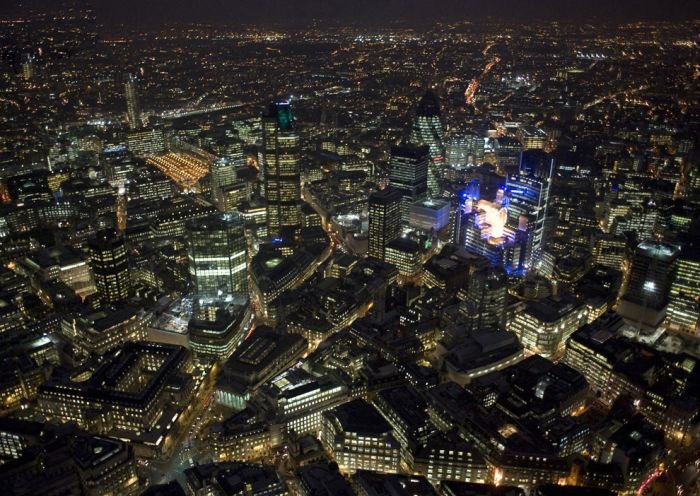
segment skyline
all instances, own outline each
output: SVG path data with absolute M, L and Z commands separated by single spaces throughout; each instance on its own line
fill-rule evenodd
M 307 24 L 316 21 L 357 24 L 378 27 L 400 23 L 423 25 L 438 22 L 477 22 L 487 20 L 515 21 L 522 20 L 529 22 L 544 21 L 620 23 L 651 20 L 668 21 L 700 19 L 700 3 L 690 0 L 682 0 L 673 2 L 626 0 L 615 2 L 596 0 L 581 2 L 546 0 L 532 0 L 525 2 L 514 0 L 495 2 L 483 0 L 358 0 L 351 2 L 343 0 L 296 0 L 292 2 L 281 0 L 261 0 L 252 4 L 242 0 L 202 0 L 195 2 L 188 0 L 126 0 L 119 2 L 108 0 L 65 0 L 58 2 L 47 0 L 14 1 L 0 7 L 0 16 L 11 15 L 29 8 L 39 10 L 57 10 L 62 5 L 84 5 L 93 9 L 106 28 L 153 27 L 171 23 L 207 22 L 219 25 L 235 25 L 253 23 Z
M 616 23 L 609 18 L 619 7 L 600 4 L 444 2 L 222 2 L 99 2 L 98 11 L 44 1 L 45 10 L 22 8 L 0 22 L 0 264 L 0 485 L 9 496 L 387 496 L 694 496 L 700 493 L 700 115 L 698 21 L 685 18 L 692 9 L 665 11 L 684 20 L 661 23 L 658 2 L 623 2 L 629 16 L 658 14 L 656 20 Z M 533 22 L 535 16 L 579 13 L 606 14 L 608 22 Z

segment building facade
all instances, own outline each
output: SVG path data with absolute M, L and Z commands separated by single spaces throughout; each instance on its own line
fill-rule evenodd
M 388 187 L 370 195 L 369 202 L 369 214 L 368 255 L 372 257 L 384 260 L 385 256 L 386 246 L 392 241 L 400 237 L 401 231 L 401 218 L 402 196 L 400 191 L 392 187 Z
M 247 279 L 247 245 L 243 223 L 236 214 L 215 214 L 210 216 L 197 219 L 193 219 L 186 224 L 186 235 L 190 278 L 195 291 L 199 295 L 205 297 L 214 297 L 235 293 L 248 294 Z
M 300 167 L 300 137 L 296 129 L 295 123 L 289 102 L 272 103 L 262 119 L 263 127 L 263 148 L 261 173 L 264 186 L 263 196 L 267 197 L 267 214 L 268 236 L 273 237 L 279 234 L 281 227 L 297 227 L 301 225 L 300 206 L 301 190 Z
M 105 230 L 97 233 L 88 240 L 89 258 L 94 277 L 96 289 L 102 302 L 116 302 L 128 298 L 132 289 L 129 268 L 129 261 L 124 236 L 113 231 Z

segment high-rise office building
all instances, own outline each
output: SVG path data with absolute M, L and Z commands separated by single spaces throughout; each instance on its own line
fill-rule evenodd
M 525 150 L 534 149 L 544 149 L 548 139 L 547 134 L 541 129 L 535 126 L 527 125 L 526 126 L 522 126 L 518 129 L 517 136 Z
M 435 233 L 448 226 L 450 219 L 450 202 L 442 199 L 425 199 L 417 202 L 411 205 L 410 210 L 409 226 L 422 233 Z
M 220 204 L 217 204 L 221 211 L 226 212 L 240 212 L 239 208 L 243 202 L 248 202 L 251 197 L 251 183 L 243 180 L 237 180 L 233 183 L 222 187 L 220 198 Z M 265 215 L 265 207 L 262 208 L 263 216 Z
M 34 58 L 31 54 L 26 54 L 23 58 L 21 66 L 22 72 L 22 76 L 24 80 L 28 81 L 34 78 L 35 74 L 35 67 Z
M 440 105 L 438 96 L 432 91 L 428 90 L 421 99 L 417 108 L 411 134 L 411 142 L 420 145 L 425 145 L 429 147 L 430 163 L 428 170 L 428 191 L 431 196 L 436 197 L 441 196 L 440 177 L 440 168 L 444 161 L 445 154 L 444 141 L 444 131 L 441 119 Z
M 508 223 L 509 213 L 509 200 L 502 189 L 498 191 L 496 199 L 492 201 L 478 198 L 478 184 L 469 186 L 467 192 L 463 193 L 464 203 L 458 213 L 458 228 L 455 233 L 458 244 L 470 252 L 484 256 L 492 266 L 504 268 L 509 274 L 515 274 L 523 272 L 525 245 L 527 240 L 524 233 Z
M 462 168 L 468 165 L 469 159 L 469 144 L 463 136 L 453 136 L 446 141 L 446 161 L 449 166 L 456 168 Z
M 400 275 L 406 278 L 413 278 L 420 274 L 422 267 L 422 251 L 420 246 L 415 240 L 400 237 L 387 244 L 385 248 L 385 261 L 397 267 Z
M 398 189 L 390 186 L 374 193 L 369 198 L 369 216 L 368 255 L 380 259 L 384 260 L 386 245 L 401 236 L 401 208 L 402 196 Z
M 695 245 L 687 245 L 682 248 L 678 261 L 678 266 L 675 277 L 670 289 L 670 298 L 668 310 L 668 322 L 671 329 L 695 335 L 700 331 L 700 249 Z
M 456 168 L 463 168 L 471 164 L 474 165 L 482 162 L 484 155 L 484 138 L 473 132 L 451 136 L 445 144 L 446 161 L 447 165 Z
M 672 283 L 676 277 L 680 248 L 675 245 L 651 241 L 644 241 L 638 245 L 633 254 L 629 278 L 626 291 L 618 308 L 618 313 L 629 320 L 653 327 L 659 324 L 665 315 Z
M 498 167 L 510 172 L 510 171 L 517 170 L 521 154 L 523 150 L 522 146 L 519 140 L 513 137 L 505 136 L 503 137 L 499 137 L 492 140 L 487 140 L 487 146 L 491 147 L 495 153 L 497 163 Z
M 390 171 L 390 184 L 402 194 L 401 213 L 401 220 L 407 222 L 412 204 L 426 196 L 428 185 L 428 171 L 430 156 L 428 146 L 419 146 L 411 144 L 405 144 L 398 146 L 393 146 L 391 150 Z
M 114 302 L 126 299 L 131 293 L 131 283 L 129 270 L 128 255 L 123 235 L 119 234 L 112 230 L 105 230 L 97 233 L 88 240 L 89 258 L 95 281 L 95 285 L 102 302 Z
M 131 173 L 135 170 L 136 162 L 132 153 L 123 145 L 106 147 L 98 156 L 99 163 L 106 178 L 114 188 L 124 184 Z
M 135 130 L 142 128 L 141 111 L 138 96 L 138 90 L 137 88 L 138 82 L 136 77 L 130 74 L 125 79 L 124 86 L 127 109 L 127 116 L 130 129 Z
M 186 224 L 186 233 L 189 270 L 192 284 L 196 293 L 203 297 L 216 297 L 234 293 L 247 293 L 247 243 L 244 233 L 244 224 L 236 214 L 215 214 L 203 218 L 193 219 Z
M 264 184 L 264 194 L 267 199 L 267 212 L 268 236 L 273 237 L 279 234 L 281 228 L 301 226 L 300 203 L 301 192 L 300 173 L 300 138 L 296 128 L 289 102 L 275 102 L 269 106 L 268 111 L 262 116 L 263 132 L 263 161 L 261 170 Z
M 552 176 L 554 168 L 554 158 L 550 155 L 540 151 L 533 150 L 521 153 L 518 173 L 507 177 L 506 190 L 509 196 L 508 223 L 526 237 L 523 269 L 526 271 L 535 265 L 539 259 L 545 239 L 545 224 Z
M 127 134 L 127 144 L 130 151 L 137 157 L 149 157 L 167 151 L 169 147 L 163 129 L 159 128 L 150 128 L 152 129 L 135 130 Z
M 224 199 L 224 188 L 236 182 L 236 166 L 233 160 L 225 158 L 219 158 L 212 163 L 210 168 L 211 186 L 211 196 L 212 200 L 218 209 L 222 211 L 226 211 Z
M 245 156 L 243 148 L 244 142 L 238 138 L 227 134 L 216 142 L 213 146 L 213 150 L 216 155 L 226 159 L 230 162 L 237 168 L 245 166 Z
M 117 232 L 122 233 L 126 230 L 127 222 L 127 204 L 128 200 L 126 187 L 122 185 L 118 187 L 116 202 L 116 223 L 115 225 Z
M 598 233 L 595 240 L 592 253 L 593 257 L 593 264 L 604 266 L 619 270 L 622 266 L 627 257 L 627 242 L 625 236 L 617 236 L 606 233 Z
M 470 318 L 474 329 L 491 329 L 502 328 L 504 321 L 507 293 L 507 278 L 505 273 L 502 269 L 489 267 L 474 272 L 471 276 L 469 283 L 466 300 L 462 306 L 463 310 Z

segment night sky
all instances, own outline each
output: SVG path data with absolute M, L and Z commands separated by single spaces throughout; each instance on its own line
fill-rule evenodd
M 339 22 L 358 22 L 366 24 L 385 25 L 393 21 L 414 22 L 456 19 L 477 21 L 489 17 L 500 20 L 531 22 L 538 20 L 553 19 L 566 21 L 587 20 L 621 22 L 640 19 L 677 20 L 700 19 L 700 0 L 466 0 L 94 0 L 83 3 L 91 4 L 99 15 L 100 21 L 108 26 L 123 23 L 131 25 L 152 25 L 173 21 L 209 21 L 233 24 L 251 22 L 307 22 L 312 19 L 321 18 Z M 61 0 L 9 0 L 0 7 L 0 12 L 15 8 L 22 4 L 44 8 L 49 5 L 55 7 Z

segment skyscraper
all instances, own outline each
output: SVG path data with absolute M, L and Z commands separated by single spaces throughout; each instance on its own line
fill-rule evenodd
M 106 147 L 99 155 L 98 159 L 106 178 L 113 187 L 118 187 L 125 184 L 128 176 L 134 172 L 136 163 L 133 154 L 123 145 Z
M 263 138 L 262 173 L 267 204 L 268 236 L 273 237 L 279 234 L 282 228 L 301 226 L 300 205 L 301 190 L 300 175 L 300 139 L 295 124 L 289 102 L 278 102 L 270 104 L 268 111 L 262 116 Z
M 109 302 L 115 302 L 126 299 L 130 295 L 131 287 L 128 258 L 124 237 L 113 230 L 105 230 L 97 233 L 88 240 L 89 258 L 100 300 L 104 303 Z
M 399 191 L 402 197 L 401 210 L 401 220 L 407 223 L 411 205 L 426 196 L 428 184 L 428 165 L 430 161 L 429 148 L 425 146 L 419 146 L 411 144 L 405 144 L 398 146 L 393 146 L 391 150 L 390 173 L 390 184 Z
M 495 201 L 479 199 L 478 184 L 470 183 L 470 187 L 463 194 L 464 202 L 458 213 L 457 221 L 459 225 L 456 238 L 458 244 L 470 252 L 484 256 L 493 267 L 502 267 L 508 274 L 517 273 L 523 271 L 524 242 L 524 233 L 520 232 L 514 227 L 507 223 L 509 215 L 509 198 L 504 196 L 504 190 L 499 190 Z
M 671 244 L 652 241 L 643 241 L 636 248 L 633 255 L 627 288 L 618 309 L 618 313 L 630 320 L 651 326 L 657 326 L 665 316 L 666 309 L 672 284 L 676 277 L 680 247 Z
M 191 220 L 186 225 L 186 236 L 190 278 L 195 291 L 200 297 L 215 297 L 235 293 L 247 293 L 247 243 L 244 233 L 243 223 L 237 215 L 231 214 L 214 214 L 207 217 Z
M 525 236 L 524 270 L 528 270 L 536 264 L 542 251 L 545 234 L 545 223 L 551 182 L 554 166 L 554 159 L 551 155 L 538 151 L 521 152 L 519 170 L 518 174 L 509 175 L 507 179 L 506 190 L 509 196 L 508 223 L 520 232 L 519 236 Z
M 225 211 L 224 203 L 223 188 L 236 182 L 236 165 L 234 161 L 226 158 L 220 158 L 212 163 L 210 168 L 211 184 L 211 194 L 212 200 L 219 210 Z
M 29 54 L 25 54 L 23 57 L 21 66 L 22 72 L 22 76 L 24 80 L 28 81 L 34 78 L 35 72 L 35 65 L 34 60 L 35 60 L 33 56 Z
M 118 188 L 116 202 L 116 230 L 120 233 L 124 233 L 127 223 L 127 202 L 128 202 L 126 186 L 120 185 Z
M 124 85 L 127 108 L 127 116 L 130 129 L 135 130 L 140 129 L 142 126 L 140 105 L 138 99 L 137 81 L 136 77 L 130 74 L 126 76 Z
M 682 250 L 678 259 L 678 266 L 674 281 L 671 286 L 668 310 L 668 324 L 671 329 L 696 335 L 700 329 L 700 249 L 695 245 L 685 245 Z
M 483 160 L 484 152 L 484 138 L 473 132 L 455 135 L 445 141 L 445 150 L 446 164 L 452 167 L 460 169 L 468 165 L 474 165 L 479 163 Z
M 449 166 L 456 168 L 464 168 L 469 162 L 469 156 L 470 152 L 469 148 L 469 144 L 463 136 L 452 136 L 446 143 L 446 161 Z
M 463 304 L 464 312 L 471 317 L 473 329 L 494 329 L 502 327 L 504 319 L 507 293 L 507 277 L 502 269 L 489 267 L 474 272 L 470 277 L 466 300 Z
M 438 96 L 432 91 L 428 90 L 421 99 L 417 108 L 411 134 L 411 142 L 420 145 L 425 145 L 429 147 L 430 161 L 430 165 L 428 171 L 428 191 L 431 196 L 436 197 L 441 195 L 440 180 L 440 167 L 444 160 L 445 153 L 444 142 L 444 131 L 441 119 L 440 105 Z
M 389 187 L 371 194 L 369 198 L 369 217 L 368 256 L 384 260 L 385 254 L 385 249 L 387 244 L 401 236 L 401 211 L 402 197 L 400 191 L 390 186 Z
M 215 153 L 231 162 L 236 168 L 245 166 L 244 143 L 241 139 L 231 136 L 227 135 L 221 138 L 214 146 Z

